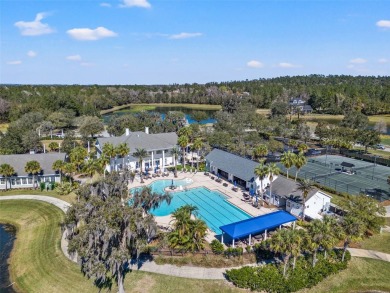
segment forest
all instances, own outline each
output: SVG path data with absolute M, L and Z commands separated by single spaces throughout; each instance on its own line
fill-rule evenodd
M 202 84 L 140 85 L 0 85 L 0 122 L 9 122 L 17 120 L 24 114 L 32 112 L 39 112 L 46 116 L 54 112 L 67 110 L 72 112 L 76 116 L 99 116 L 101 110 L 131 103 L 169 103 L 212 104 L 222 105 L 225 109 L 233 111 L 238 103 L 245 102 L 257 108 L 271 108 L 274 103 L 287 102 L 293 97 L 300 97 L 309 103 L 316 113 L 341 114 L 351 110 L 358 110 L 367 115 L 383 114 L 390 113 L 390 77 L 332 75 L 328 76 L 318 75 L 309 76 L 281 77 L 275 78 Z

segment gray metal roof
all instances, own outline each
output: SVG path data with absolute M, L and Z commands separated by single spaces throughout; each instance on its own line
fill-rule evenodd
M 170 149 L 177 145 L 177 140 L 178 138 L 176 132 L 164 133 L 152 134 L 148 134 L 144 132 L 132 132 L 127 136 L 125 135 L 117 137 L 99 138 L 97 140 L 97 144 L 102 148 L 105 143 L 110 143 L 116 146 L 122 143 L 126 143 L 130 150 L 130 154 L 134 153 L 137 148 L 143 148 L 149 151 L 153 150 Z
M 214 166 L 220 169 L 246 181 L 251 181 L 255 177 L 254 172 L 255 167 L 256 167 L 260 164 L 253 161 L 218 149 L 214 149 L 206 156 L 206 160 L 210 162 L 212 166 Z
M 301 192 L 297 190 L 298 186 L 299 186 L 298 183 L 291 179 L 287 179 L 287 178 L 281 175 L 279 175 L 272 183 L 272 194 L 275 194 L 284 197 L 289 197 L 290 195 L 297 196 L 301 197 Z M 307 199 L 308 199 L 314 195 L 318 190 L 319 189 L 313 188 L 309 193 Z
M 29 175 L 25 171 L 25 167 L 27 162 L 32 161 L 36 161 L 40 164 L 42 171 L 42 175 L 52 175 L 56 173 L 52 168 L 53 163 L 57 160 L 61 160 L 64 161 L 66 154 L 64 153 L 44 153 L 42 154 L 24 154 L 4 155 L 0 155 L 0 164 L 8 164 L 12 166 L 15 170 L 16 174 L 19 176 L 25 176 Z

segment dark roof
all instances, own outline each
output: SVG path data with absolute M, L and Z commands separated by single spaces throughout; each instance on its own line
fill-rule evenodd
M 256 167 L 260 164 L 253 161 L 218 149 L 214 149 L 206 156 L 206 160 L 210 162 L 212 166 L 214 166 L 237 177 L 246 181 L 251 181 L 255 177 L 254 172 L 255 167 Z
M 27 162 L 32 161 L 38 161 L 41 167 L 43 175 L 52 175 L 56 173 L 52 168 L 53 163 L 57 160 L 61 160 L 64 161 L 66 154 L 64 153 L 44 153 L 40 154 L 24 154 L 4 155 L 0 155 L 0 164 L 8 164 L 12 166 L 18 176 L 25 176 L 29 175 L 25 171 L 25 167 Z
M 220 227 L 220 229 L 234 239 L 245 237 L 249 235 L 254 235 L 262 232 L 269 229 L 275 228 L 283 224 L 298 220 L 294 216 L 284 211 L 278 211 L 271 213 L 256 217 L 233 223 L 226 225 Z
M 344 167 L 346 167 L 350 168 L 355 167 L 355 165 L 351 163 L 346 162 L 342 162 L 340 165 Z
M 291 195 L 301 197 L 301 192 L 297 190 L 299 185 L 298 184 L 298 183 L 281 175 L 279 175 L 272 183 L 272 193 L 283 197 L 288 197 Z M 307 200 L 313 196 L 313 195 L 319 190 L 315 188 L 310 191 L 308 195 Z
M 170 149 L 177 145 L 177 140 L 178 138 L 176 132 L 164 133 L 152 134 L 148 134 L 144 132 L 130 132 L 128 136 L 125 135 L 117 137 L 99 138 L 97 139 L 97 143 L 101 148 L 106 143 L 111 143 L 115 146 L 125 142 L 130 149 L 130 154 L 134 153 L 137 148 L 143 148 L 149 151 L 153 150 Z

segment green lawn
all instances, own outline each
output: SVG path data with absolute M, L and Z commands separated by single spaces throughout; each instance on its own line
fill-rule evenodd
M 390 146 L 390 135 L 381 135 L 381 143 L 385 145 Z
M 386 232 L 381 233 L 383 234 L 378 234 L 371 237 L 360 242 L 358 246 L 359 246 L 359 248 L 371 250 L 379 251 L 390 254 L 390 233 Z
M 60 248 L 60 224 L 64 216 L 60 210 L 49 204 L 42 202 L 24 200 L 22 201 L 0 201 L 0 222 L 10 223 L 18 228 L 17 236 L 11 256 L 10 272 L 12 281 L 20 292 L 99 292 L 93 285 L 92 281 L 84 278 L 78 265 L 65 258 Z M 140 272 L 134 272 L 127 275 L 125 281 L 125 289 L 129 292 L 210 292 L 241 292 L 242 290 L 232 287 L 229 283 L 222 281 L 194 280 Z M 117 292 L 114 285 L 111 292 Z
M 58 194 L 54 191 L 41 191 L 38 189 L 34 190 L 24 189 L 20 189 L 14 190 L 16 189 L 13 189 L 5 191 L 0 191 L 0 196 L 19 195 L 38 195 L 54 197 L 65 201 L 71 203 L 75 202 L 76 198 L 76 196 L 73 192 L 67 195 L 60 195 Z

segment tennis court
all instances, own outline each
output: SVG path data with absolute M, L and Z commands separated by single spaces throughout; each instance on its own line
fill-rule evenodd
M 361 193 L 369 195 L 381 201 L 390 199 L 390 186 L 387 182 L 387 178 L 390 174 L 390 168 L 382 165 L 335 155 L 321 155 L 323 156 L 312 157 L 308 158 L 308 162 L 298 173 L 298 178 L 310 179 L 322 185 L 327 186 L 341 192 L 345 192 L 356 195 Z M 289 170 L 290 177 L 295 176 L 296 169 L 294 167 Z M 282 164 L 280 164 L 281 169 L 286 172 L 286 170 Z

